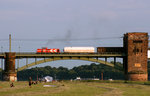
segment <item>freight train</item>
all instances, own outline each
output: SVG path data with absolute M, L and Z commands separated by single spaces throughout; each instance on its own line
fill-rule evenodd
M 93 47 L 64 47 L 63 52 L 66 53 L 96 53 L 95 48 Z M 97 47 L 97 53 L 111 53 L 109 52 L 113 53 L 118 52 L 116 53 L 120 52 L 119 53 L 125 52 L 124 51 L 123 47 Z M 51 49 L 46 48 L 48 47 L 44 47 L 40 49 L 36 49 L 38 50 L 35 52 L 40 53 L 60 53 L 60 49 L 55 48 Z
M 95 48 L 93 47 L 64 47 L 63 52 L 66 53 L 94 53 L 95 52 Z M 43 49 L 37 49 L 36 53 L 60 53 L 60 49 L 52 48 L 54 49 L 49 49 L 46 47 L 41 48 Z

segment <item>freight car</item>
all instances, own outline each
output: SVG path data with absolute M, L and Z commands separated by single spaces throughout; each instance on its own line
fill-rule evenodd
M 97 47 L 97 53 L 120 53 L 124 52 L 124 48 L 122 47 Z
M 37 49 L 37 51 L 35 52 L 40 53 L 60 53 L 60 49 L 52 48 L 54 49 L 49 49 L 46 47 L 41 48 L 43 49 Z
M 148 58 L 150 58 L 150 48 L 148 48 Z
M 95 52 L 95 48 L 93 47 L 64 47 L 64 52 L 67 53 L 94 53 Z

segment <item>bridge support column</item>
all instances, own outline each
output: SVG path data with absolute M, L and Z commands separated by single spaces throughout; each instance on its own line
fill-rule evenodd
M 146 81 L 148 80 L 147 63 L 147 58 L 148 42 L 148 35 L 147 33 L 143 33 L 133 32 L 134 33 L 130 33 L 124 34 L 124 48 L 126 52 L 125 52 L 127 56 L 125 57 L 124 58 L 124 62 L 125 76 L 127 80 L 136 81 Z
M 5 60 L 5 65 L 3 75 L 3 80 L 6 81 L 17 81 L 17 72 L 15 72 L 15 53 L 13 52 L 6 52 L 5 55 L 6 55 Z

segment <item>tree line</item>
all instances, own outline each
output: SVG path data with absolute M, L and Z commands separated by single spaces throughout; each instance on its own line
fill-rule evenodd
M 47 66 L 43 67 L 39 67 L 28 69 L 27 69 L 17 72 L 17 75 L 18 81 L 24 81 L 28 80 L 29 77 L 32 77 L 33 80 L 37 80 L 37 78 L 41 78 L 46 76 L 50 76 L 54 78 L 54 79 L 61 80 L 65 80 L 76 79 L 76 77 L 85 78 L 97 78 L 101 79 L 103 78 L 105 80 L 109 79 L 120 80 L 124 80 L 124 75 L 123 64 L 119 63 L 121 62 L 116 62 L 115 67 L 111 67 L 103 64 L 98 64 L 92 63 L 89 65 L 83 65 L 69 69 L 61 66 L 57 68 L 55 67 Z M 149 73 L 150 73 L 150 69 L 150 66 L 149 66 L 148 66 L 148 73 Z M 147 64 L 150 65 L 150 62 L 147 62 L 149 63 Z M 2 77 L 1 77 L 2 75 L 0 76 L 0 80 Z M 2 74 L 2 72 L 0 72 L 0 74 Z M 150 74 L 148 76 L 150 77 Z M 113 63 L 115 62 L 110 62 Z M 1 68 L 0 70 L 1 71 Z
M 118 66 L 119 64 L 120 66 L 116 67 L 110 67 L 106 65 L 102 64 L 98 64 L 92 63 L 89 65 L 83 65 L 69 69 L 61 66 L 57 68 L 55 67 L 47 66 L 43 67 L 39 67 L 28 69 L 23 70 L 18 72 L 17 74 L 18 80 L 28 80 L 28 77 L 32 77 L 35 81 L 37 78 L 41 78 L 46 76 L 50 76 L 54 78 L 54 79 L 61 80 L 65 80 L 76 79 L 76 77 L 85 78 L 97 78 L 101 79 L 102 77 L 102 73 L 103 75 L 103 79 L 111 79 L 109 78 L 113 79 L 122 80 L 124 79 L 124 75 L 123 68 L 121 68 L 122 65 L 120 64 L 122 63 L 117 62 Z M 119 68 L 120 67 L 120 68 L 121 70 L 116 69 Z

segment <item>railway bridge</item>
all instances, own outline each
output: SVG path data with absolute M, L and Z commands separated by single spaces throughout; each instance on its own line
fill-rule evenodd
M 18 52 L 20 53 L 14 52 L 8 52 L 0 53 L 0 58 L 5 60 L 3 74 L 3 80 L 6 81 L 13 81 L 17 80 L 17 71 L 20 71 L 29 67 L 39 64 L 52 61 L 61 60 L 83 60 L 101 63 L 101 64 L 105 64 L 109 66 L 114 67 L 115 63 L 113 64 L 107 62 L 107 58 L 113 57 L 114 58 L 114 62 L 116 62 L 116 58 L 123 58 L 123 70 L 126 78 L 125 78 L 126 80 L 137 81 L 147 81 L 148 79 L 147 63 L 148 59 L 148 33 L 144 32 L 131 32 L 133 33 L 128 33 L 124 34 L 123 41 L 123 48 L 122 46 L 123 52 L 117 51 L 113 52 L 109 51 L 110 52 L 104 51 L 105 52 L 87 53 L 59 53 L 43 54 L 39 54 L 31 52 Z M 24 59 L 22 58 L 26 58 L 26 65 L 16 69 L 15 64 L 15 60 L 18 59 Z M 35 58 L 35 62 L 28 64 L 28 58 Z M 43 60 L 39 60 L 38 62 L 37 58 L 43 58 Z M 101 60 L 101 58 L 105 58 L 105 61 Z

